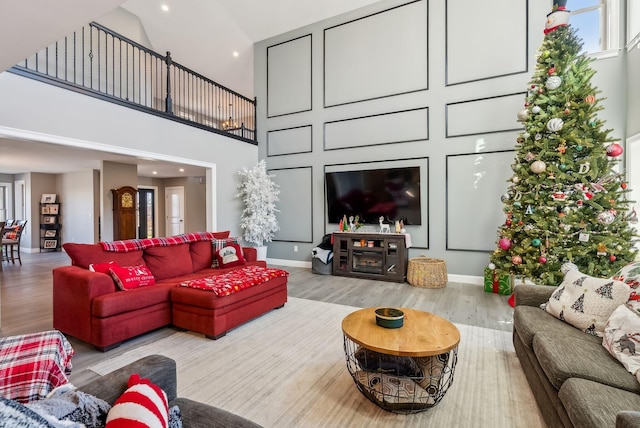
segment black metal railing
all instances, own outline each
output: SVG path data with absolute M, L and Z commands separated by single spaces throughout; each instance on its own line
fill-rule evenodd
M 168 51 L 165 57 L 97 23 L 92 23 L 38 52 L 13 67 L 9 71 L 81 92 L 86 94 L 228 136 L 256 144 L 256 102 L 229 89 L 173 61 Z

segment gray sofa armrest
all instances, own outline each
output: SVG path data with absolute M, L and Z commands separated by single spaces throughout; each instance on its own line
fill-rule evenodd
M 183 426 L 185 428 L 262 428 L 261 426 L 249 420 L 222 409 L 185 398 L 179 398 L 170 402 L 169 406 L 177 405 L 181 411 Z
M 533 306 L 537 307 L 543 303 L 547 302 L 557 287 L 533 285 L 522 284 L 516 286 L 514 291 L 515 297 L 515 305 L 518 306 L 522 305 L 525 306 Z
M 623 411 L 618 413 L 616 417 L 616 428 L 640 428 L 640 411 Z
M 111 404 L 127 389 L 130 375 L 135 373 L 139 374 L 142 378 L 148 378 L 153 383 L 159 386 L 167 395 L 168 400 L 171 401 L 175 399 L 177 395 L 176 363 L 173 359 L 160 355 L 149 355 L 97 379 L 95 379 L 84 385 L 77 387 L 82 391 L 100 398 Z

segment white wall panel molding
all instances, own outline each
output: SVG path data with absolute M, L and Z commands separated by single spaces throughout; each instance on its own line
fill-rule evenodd
M 446 86 L 526 72 L 528 68 L 528 0 L 521 1 L 484 0 L 482 1 L 446 0 Z
M 423 140 L 429 140 L 429 110 L 426 106 L 422 108 L 373 115 L 328 122 L 324 123 L 324 150 L 330 150 L 371 146 Z
M 301 126 L 268 131 L 267 136 L 267 156 L 271 157 L 292 154 L 299 154 L 312 152 L 312 125 Z
M 281 210 L 277 214 L 280 230 L 274 237 L 273 241 L 313 243 L 313 194 L 312 177 L 313 169 L 311 165 L 292 168 L 274 169 L 268 169 L 269 174 L 273 174 L 273 180 L 280 188 L 279 202 L 275 205 Z
M 504 219 L 503 206 L 499 196 L 507 192 L 507 180 L 513 175 L 510 166 L 515 157 L 515 150 L 446 155 L 446 250 L 491 252 L 495 249 L 496 235 L 499 226 Z
M 273 117 L 302 112 L 312 110 L 312 36 L 311 34 L 267 47 L 267 117 Z
M 519 130 L 523 127 L 517 120 L 517 112 L 523 108 L 525 92 L 464 101 L 446 104 L 446 137 L 453 137 Z
M 418 0 L 328 28 L 324 30 L 324 106 L 328 107 L 357 102 L 428 89 L 428 0 Z

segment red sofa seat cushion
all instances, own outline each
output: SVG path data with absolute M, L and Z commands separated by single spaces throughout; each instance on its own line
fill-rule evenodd
M 173 288 L 173 284 L 155 284 L 155 285 L 144 287 L 123 292 L 116 292 L 96 297 L 92 302 L 92 316 L 100 318 L 105 318 L 125 313 L 134 312 L 146 307 L 168 302 L 171 288 Z
M 193 269 L 192 260 L 190 252 L 190 244 L 185 244 L 162 247 L 162 246 L 146 248 L 144 251 L 143 258 L 147 266 L 153 274 L 156 280 L 177 277 L 188 274 L 193 273 Z
M 63 248 L 67 254 L 71 259 L 72 266 L 77 266 L 88 270 L 90 264 L 96 264 L 107 263 L 112 261 L 121 266 L 137 266 L 145 263 L 143 259 L 143 250 L 138 250 L 124 253 L 112 252 L 108 252 L 103 249 L 102 245 L 96 244 L 64 243 Z

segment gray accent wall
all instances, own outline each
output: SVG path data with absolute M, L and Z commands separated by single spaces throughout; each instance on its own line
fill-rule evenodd
M 542 41 L 544 25 L 552 1 L 519 0 L 515 1 L 427 0 L 410 1 L 387 0 L 259 42 L 254 45 L 254 85 L 257 98 L 259 157 L 267 159 L 268 167 L 282 191 L 278 214 L 282 229 L 269 246 L 269 258 L 310 262 L 310 250 L 338 226 L 327 222 L 324 175 L 328 171 L 407 166 L 421 166 L 421 225 L 408 227 L 413 244 L 409 257 L 421 255 L 445 259 L 449 274 L 480 276 L 495 245 L 497 228 L 504 220 L 500 196 L 505 193 L 520 124 L 515 120 L 535 67 L 535 54 Z M 614 138 L 624 138 L 627 119 L 625 87 L 626 60 L 623 54 L 592 63 L 597 72 L 594 83 L 606 98 L 600 117 L 606 121 Z M 638 54 L 631 59 L 637 70 Z M 637 99 L 630 110 L 637 111 Z

